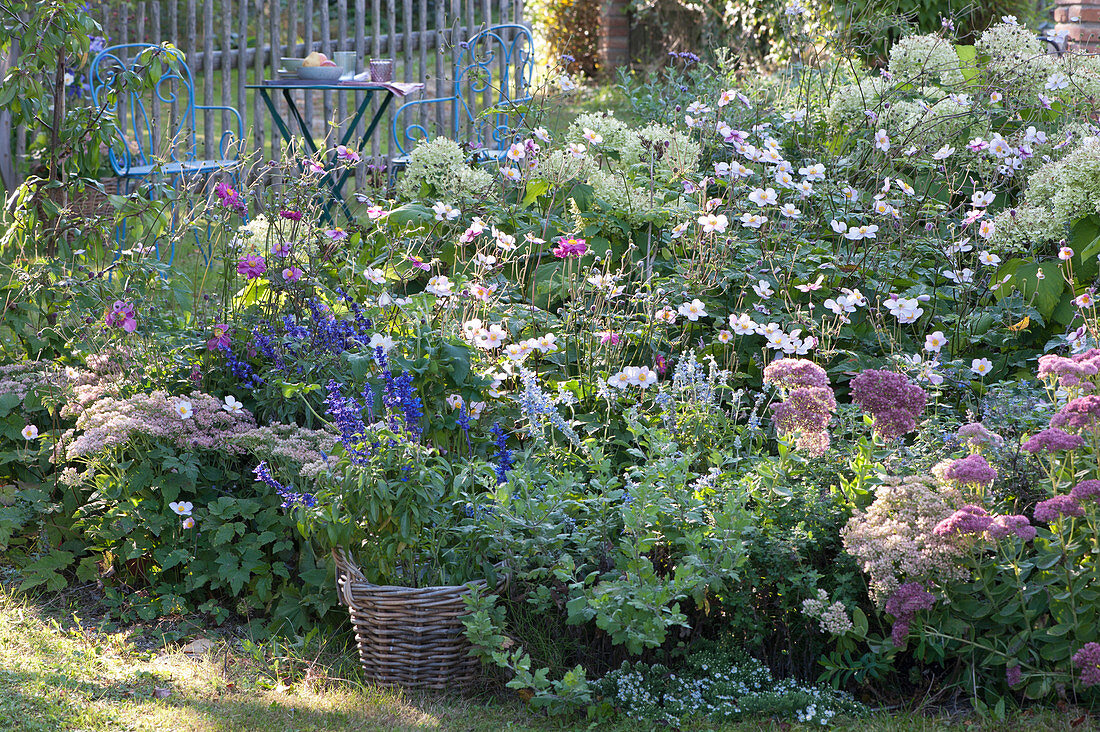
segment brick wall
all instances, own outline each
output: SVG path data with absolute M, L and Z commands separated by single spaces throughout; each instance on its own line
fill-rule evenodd
M 1069 49 L 1079 51 L 1100 52 L 1100 0 L 1057 0 L 1054 12 L 1054 19 L 1057 31 L 1065 33 Z
M 616 68 L 630 63 L 629 41 L 630 37 L 630 20 L 627 12 L 628 0 L 602 0 L 601 4 L 598 49 L 601 71 L 606 74 Z M 1097 1 L 1100 8 L 1100 0 Z

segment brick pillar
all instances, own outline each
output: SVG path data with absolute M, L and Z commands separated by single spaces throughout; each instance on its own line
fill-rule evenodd
M 598 41 L 598 53 L 601 73 L 607 74 L 616 68 L 630 63 L 629 43 L 630 33 L 630 21 L 628 15 L 628 0 L 602 0 L 600 4 L 600 25 Z
M 1068 48 L 1072 51 L 1100 52 L 1100 0 L 1057 0 L 1054 11 L 1055 31 L 1064 34 L 1068 42 Z

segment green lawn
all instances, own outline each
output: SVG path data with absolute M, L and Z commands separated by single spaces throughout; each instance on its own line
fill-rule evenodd
M 222 731 L 389 730 L 431 729 L 476 731 L 589 729 L 633 731 L 650 727 L 631 721 L 614 725 L 559 722 L 531 714 L 515 698 L 487 692 L 473 698 L 379 690 L 352 680 L 331 678 L 351 659 L 338 653 L 303 680 L 292 685 L 274 684 L 270 675 L 230 644 L 222 642 L 202 657 L 191 658 L 180 651 L 180 645 L 149 644 L 149 635 L 111 633 L 74 618 L 71 607 L 61 614 L 57 597 L 48 602 L 52 610 L 0 587 L 0 729 L 22 732 L 118 732 L 124 730 Z M 895 732 L 954 729 L 983 730 L 1089 730 L 1097 727 L 1074 712 L 1051 712 L 1018 714 L 1011 724 L 980 723 L 950 724 L 938 718 L 877 716 L 849 729 Z M 800 729 L 765 719 L 757 723 L 727 728 L 753 731 Z

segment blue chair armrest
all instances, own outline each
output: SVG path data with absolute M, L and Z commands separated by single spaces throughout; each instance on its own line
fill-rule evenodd
M 243 119 L 239 111 L 234 107 L 219 105 L 195 105 L 194 109 L 197 111 L 217 111 L 230 112 L 236 118 L 237 128 L 236 136 L 238 140 L 244 140 L 244 130 Z M 226 137 L 233 134 L 233 130 L 225 130 L 222 135 L 219 144 L 219 153 L 224 159 L 226 156 Z
M 393 113 L 392 132 L 394 142 L 401 154 L 406 156 L 409 152 L 402 144 L 399 134 L 399 122 L 402 112 L 417 105 L 455 102 L 457 97 L 450 96 L 415 100 L 404 103 Z M 419 132 L 424 140 L 428 138 L 427 130 L 420 124 L 409 124 L 404 129 L 404 139 L 407 143 L 415 139 L 409 132 Z

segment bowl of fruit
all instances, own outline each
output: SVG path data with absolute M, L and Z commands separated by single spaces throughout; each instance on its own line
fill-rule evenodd
M 339 79 L 344 70 L 324 54 L 319 52 L 312 52 L 303 60 L 298 72 L 298 77 L 305 80 L 326 81 L 333 81 Z

